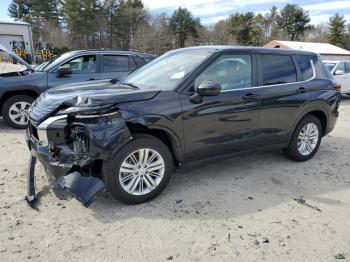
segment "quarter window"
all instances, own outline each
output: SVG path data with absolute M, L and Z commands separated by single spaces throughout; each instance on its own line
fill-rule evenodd
M 297 81 L 297 76 L 295 66 L 291 56 L 281 55 L 260 55 L 260 61 L 262 69 L 262 73 L 263 83 L 264 86 L 280 84 L 291 83 Z
M 103 72 L 128 72 L 129 70 L 129 57 L 126 55 L 104 55 L 103 58 Z
M 140 67 L 145 64 L 146 64 L 146 61 L 141 58 L 140 57 L 136 55 L 135 57 L 134 55 L 134 58 L 138 67 Z
M 311 63 L 310 57 L 309 56 L 297 55 L 295 57 L 301 74 L 302 80 L 308 80 L 313 77 L 313 69 Z
M 64 68 L 71 69 L 73 74 L 86 73 L 95 73 L 96 71 L 96 56 L 94 55 L 85 55 L 87 56 L 83 56 L 77 57 L 67 62 L 58 68 Z
M 345 73 L 350 73 L 350 62 L 345 62 Z
M 202 81 L 212 81 L 217 83 L 221 85 L 221 90 L 230 90 L 251 87 L 252 70 L 251 61 L 251 55 L 222 55 L 210 65 L 196 78 L 195 83 L 196 88 Z

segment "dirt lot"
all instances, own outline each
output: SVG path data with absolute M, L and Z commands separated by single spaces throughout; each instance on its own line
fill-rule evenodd
M 296 163 L 288 160 L 278 151 L 239 156 L 214 164 L 188 171 L 177 172 L 163 194 L 152 202 L 136 206 L 127 206 L 115 201 L 107 194 L 99 199 L 89 208 L 85 208 L 74 199 L 68 201 L 58 200 L 48 189 L 42 167 L 37 169 L 37 185 L 40 192 L 39 212 L 30 208 L 23 199 L 26 191 L 25 176 L 28 155 L 22 131 L 9 130 L 0 119 L 0 194 L 0 261 L 7 261 L 230 261 L 335 261 L 343 255 L 346 262 L 350 260 L 350 100 L 344 100 L 341 107 L 341 115 L 336 128 L 331 134 L 324 138 L 319 151 L 313 159 L 304 163 Z M 302 197 L 306 200 L 306 205 L 298 203 L 293 199 Z

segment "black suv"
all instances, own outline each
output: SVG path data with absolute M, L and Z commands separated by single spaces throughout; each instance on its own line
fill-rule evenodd
M 318 55 L 309 52 L 275 49 L 232 47 L 197 47 L 171 51 L 154 60 L 128 76 L 123 82 L 94 85 L 79 85 L 67 88 L 55 88 L 44 93 L 35 101 L 30 110 L 30 122 L 26 136 L 32 155 L 28 184 L 28 200 L 34 199 L 34 167 L 36 156 L 44 166 L 50 181 L 65 188 L 87 206 L 98 193 L 107 187 L 118 200 L 131 204 L 145 202 L 159 195 L 166 186 L 175 167 L 243 152 L 261 149 L 282 149 L 287 157 L 297 161 L 309 160 L 317 151 L 322 138 L 334 128 L 337 119 L 340 100 L 339 86 L 335 84 Z
M 7 124 L 15 128 L 27 128 L 27 110 L 32 102 L 43 92 L 50 88 L 62 85 L 80 82 L 104 79 L 115 79 L 123 77 L 154 58 L 154 56 L 146 53 L 129 51 L 99 50 L 81 50 L 68 52 L 49 61 L 43 63 L 33 68 L 12 52 L 0 46 L 0 112 Z

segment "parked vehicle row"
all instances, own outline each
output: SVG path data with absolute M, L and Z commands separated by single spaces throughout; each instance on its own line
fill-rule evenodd
M 161 193 L 169 182 L 173 170 L 178 167 L 216 159 L 237 153 L 258 150 L 281 149 L 288 158 L 298 161 L 307 161 L 316 153 L 324 136 L 333 130 L 339 113 L 340 89 L 318 55 L 308 52 L 278 49 L 217 47 L 213 46 L 181 49 L 169 52 L 155 59 L 129 75 L 122 82 L 104 81 L 54 88 L 42 94 L 33 104 L 29 112 L 29 126 L 25 134 L 32 157 L 29 168 L 27 199 L 31 201 L 35 199 L 34 170 L 36 157 L 43 164 L 50 181 L 63 187 L 85 205 L 90 204 L 97 194 L 107 188 L 117 200 L 130 204 L 137 204 L 153 199 Z
M 334 77 L 335 81 L 340 84 L 342 88 L 341 89 L 342 94 L 349 95 L 350 95 L 350 61 L 346 60 L 327 60 L 323 61 L 326 67 L 331 73 Z
M 95 50 L 85 50 L 69 52 L 54 58 L 34 68 L 27 63 L 11 51 L 7 50 L 2 46 L 0 46 L 0 112 L 7 124 L 15 128 L 26 128 L 28 120 L 27 115 L 27 111 L 33 101 L 43 92 L 53 87 L 80 82 L 115 79 L 122 78 L 154 58 L 154 56 L 146 53 L 127 51 Z

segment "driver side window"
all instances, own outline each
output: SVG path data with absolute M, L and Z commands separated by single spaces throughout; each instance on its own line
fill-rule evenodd
M 201 82 L 206 81 L 211 81 L 220 84 L 222 90 L 231 90 L 243 88 L 251 87 L 252 72 L 251 57 L 250 55 L 231 55 L 225 54 L 221 56 L 205 69 L 195 80 L 195 87 L 198 87 Z
M 83 56 L 77 57 L 67 62 L 59 67 L 60 68 L 66 68 L 72 70 L 72 74 L 91 73 L 95 73 L 96 71 L 96 56 L 94 55 L 85 55 L 87 56 Z

